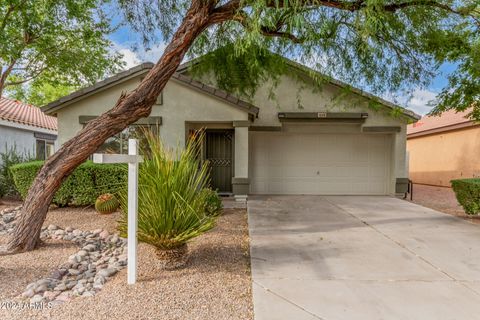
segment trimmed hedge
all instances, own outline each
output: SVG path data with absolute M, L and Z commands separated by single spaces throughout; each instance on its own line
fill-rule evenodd
M 473 178 L 471 179 L 459 179 L 451 181 L 452 187 L 456 195 L 457 200 L 462 206 L 467 214 L 472 215 L 477 215 L 480 211 L 480 178 Z
M 127 174 L 126 165 L 122 164 L 95 164 L 91 161 L 87 161 L 75 169 L 73 173 L 65 180 L 60 188 L 55 195 L 52 202 L 58 206 L 77 205 L 93 205 L 99 195 L 106 193 L 115 193 L 120 188 L 126 186 L 127 182 Z M 29 188 L 38 172 L 43 165 L 44 161 L 33 161 L 12 166 L 10 169 L 12 173 L 15 185 L 22 198 L 25 199 Z

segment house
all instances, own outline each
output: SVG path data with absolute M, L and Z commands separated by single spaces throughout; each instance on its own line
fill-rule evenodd
M 455 113 L 454 109 L 443 113 L 439 116 L 424 116 L 416 123 L 409 125 L 407 129 L 407 148 L 409 155 L 409 165 L 410 179 L 415 183 L 449 187 L 451 179 L 480 177 L 480 123 L 476 123 L 467 117 L 469 111 Z
M 299 84 L 291 75 L 283 75 L 276 90 L 276 100 L 269 99 L 269 85 L 262 85 L 250 101 L 221 90 L 210 84 L 197 81 L 190 76 L 187 65 L 182 65 L 172 77 L 157 100 L 149 117 L 141 119 L 121 134 L 108 140 L 105 147 L 118 152 L 126 152 L 126 139 L 130 136 L 136 136 L 136 128 L 146 126 L 158 131 L 162 141 L 172 148 L 184 144 L 187 138 L 193 131 L 204 128 L 207 132 L 202 154 L 209 161 L 211 168 L 212 187 L 223 193 L 234 194 L 240 198 L 248 194 L 313 194 L 390 195 L 404 191 L 406 177 L 406 124 L 419 118 L 415 113 L 356 89 L 351 89 L 343 99 L 334 99 L 347 89 L 346 84 L 333 80 L 317 91 L 304 69 L 291 61 L 292 72 L 302 73 L 306 83 Z M 154 65 L 150 63 L 144 63 L 51 103 L 43 108 L 44 112 L 58 118 L 60 145 L 72 137 L 89 121 L 114 106 L 120 94 L 134 89 Z M 302 102 L 300 108 L 297 101 L 300 90 Z
M 30 158 L 34 158 L 40 160 L 44 160 L 55 152 L 55 142 L 57 138 L 57 118 L 50 116 L 43 113 L 40 108 L 14 100 L 1 97 L 0 100 L 0 152 L 6 152 L 15 148 L 17 154 Z

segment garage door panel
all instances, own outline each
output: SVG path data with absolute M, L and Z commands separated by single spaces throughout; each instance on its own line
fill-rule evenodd
M 291 130 L 287 132 L 251 132 L 250 151 L 250 161 L 251 193 L 264 194 L 386 194 L 389 179 L 390 151 L 390 136 L 384 135 L 317 133 L 305 133 L 300 130 Z

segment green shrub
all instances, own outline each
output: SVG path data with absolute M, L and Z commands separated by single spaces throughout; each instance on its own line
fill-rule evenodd
M 16 188 L 14 181 L 13 176 L 10 170 L 11 167 L 17 164 L 26 162 L 34 159 L 29 155 L 18 151 L 15 146 L 8 148 L 5 145 L 5 152 L 0 153 L 0 198 L 6 195 L 11 196 L 19 196 L 19 193 Z
M 147 137 L 150 148 L 149 158 L 140 165 L 139 174 L 138 205 L 138 237 L 140 241 L 150 244 L 161 250 L 173 250 L 183 247 L 191 239 L 211 229 L 215 223 L 215 217 L 210 216 L 205 213 L 205 197 L 202 191 L 206 187 L 208 180 L 208 168 L 206 163 L 200 164 L 197 157 L 200 140 L 191 140 L 185 149 L 178 148 L 174 151 L 168 150 L 163 146 L 159 139 L 150 134 Z M 122 217 L 119 223 L 119 229 L 122 235 L 126 237 L 127 229 L 127 215 L 128 199 L 127 190 L 123 189 L 119 194 L 122 211 Z
M 205 205 L 204 209 L 206 214 L 210 216 L 215 216 L 220 214 L 222 209 L 223 209 L 223 205 L 222 201 L 220 197 L 216 191 L 209 188 L 204 188 L 201 195 L 205 200 Z
M 477 215 L 480 211 L 480 178 L 472 179 L 462 179 L 452 180 L 451 183 L 457 199 L 464 209 L 467 214 L 472 215 Z
M 43 161 L 32 161 L 11 166 L 10 171 L 12 175 L 15 186 L 21 197 L 25 199 L 29 188 L 32 183 L 34 178 L 43 164 Z
M 93 205 L 99 195 L 106 193 L 114 193 L 125 185 L 127 180 L 126 165 L 102 164 L 95 164 L 91 161 L 87 161 L 74 170 L 74 172 L 65 180 L 60 188 L 55 195 L 52 202 L 58 206 L 77 205 Z M 16 187 L 23 199 L 25 198 L 32 183 L 39 170 L 43 165 L 43 161 L 33 161 L 12 166 L 11 170 Z
M 5 177 L 2 175 L 0 175 L 0 198 L 4 197 L 7 193 L 8 189 L 7 185 L 5 181 L 6 181 Z

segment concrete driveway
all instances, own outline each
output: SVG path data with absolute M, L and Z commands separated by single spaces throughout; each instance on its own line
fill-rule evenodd
M 371 320 L 378 319 L 424 320 L 457 319 L 461 320 L 480 319 L 480 226 L 462 220 L 433 210 L 391 197 L 351 196 L 272 196 L 249 198 L 248 205 L 253 283 L 254 312 L 256 320 L 286 319 L 290 320 L 319 319 Z

